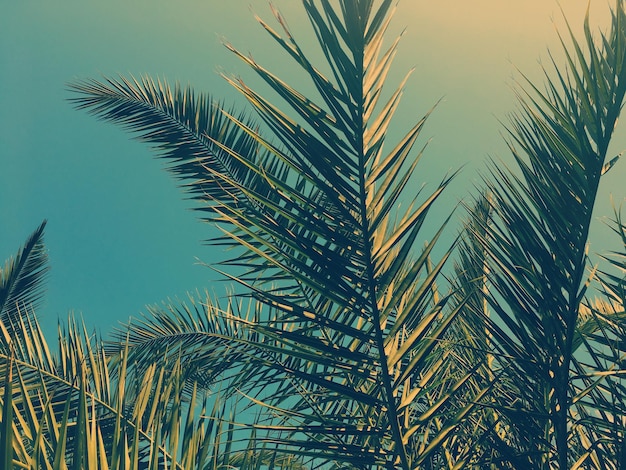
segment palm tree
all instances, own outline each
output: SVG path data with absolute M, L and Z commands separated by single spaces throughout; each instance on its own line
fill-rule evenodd
M 612 451 L 605 438 L 588 430 L 588 418 L 605 396 L 597 377 L 606 372 L 575 357 L 575 346 L 593 355 L 589 332 L 599 330 L 581 317 L 587 286 L 595 276 L 585 272 L 588 258 L 585 249 L 599 178 L 615 161 L 605 162 L 609 143 L 624 97 L 623 71 L 624 44 L 623 5 L 617 2 L 611 32 L 595 43 L 586 20 L 584 49 L 571 34 L 573 49 L 564 48 L 568 69 L 547 77 L 546 93 L 530 84 L 530 92 L 520 92 L 521 112 L 512 118 L 510 148 L 521 172 L 515 174 L 496 165 L 485 183 L 489 196 L 467 231 L 475 256 L 461 258 L 460 274 L 475 273 L 451 284 L 456 288 L 450 295 L 441 295 L 435 286 L 451 248 L 432 266 L 429 257 L 441 231 L 420 251 L 414 249 L 429 210 L 450 180 L 446 177 L 433 193 L 414 198 L 410 210 L 399 214 L 395 209 L 419 158 L 408 158 L 428 114 L 388 153 L 382 145 L 401 92 L 399 88 L 387 103 L 377 106 L 396 43 L 383 51 L 383 35 L 390 17 L 391 2 L 345 1 L 336 9 L 326 2 L 303 1 L 333 78 L 327 78 L 306 58 L 278 13 L 282 36 L 263 21 L 263 26 L 309 75 L 321 99 L 317 104 L 229 45 L 289 105 L 299 122 L 239 80 L 226 77 L 259 112 L 262 128 L 213 104 L 209 98 L 144 79 L 141 83 L 125 80 L 76 84 L 78 105 L 137 131 L 176 163 L 175 172 L 187 180 L 212 221 L 224 228 L 219 243 L 244 247 L 244 255 L 223 264 L 246 267 L 244 274 L 232 277 L 266 308 L 262 323 L 246 323 L 258 336 L 248 345 L 264 353 L 262 362 L 251 357 L 245 367 L 272 371 L 250 377 L 255 401 L 273 413 L 268 440 L 299 454 L 362 466 L 460 465 L 484 457 L 480 440 L 496 444 L 494 462 L 546 466 L 585 465 Z M 453 365 L 450 344 L 469 334 L 481 339 L 474 347 L 481 359 L 467 371 Z M 496 410 L 453 458 L 445 452 L 461 422 L 484 419 L 485 408 Z M 268 140 L 259 129 L 269 129 L 277 141 Z
M 624 453 L 623 390 L 623 332 L 624 297 L 619 295 L 620 276 L 610 275 L 595 301 L 589 289 L 597 280 L 597 260 L 594 265 L 588 254 L 588 241 L 594 205 L 602 175 L 612 168 L 618 158 L 607 159 L 610 143 L 626 94 L 626 34 L 623 2 L 617 2 L 610 32 L 594 38 L 586 17 L 583 44 L 579 44 L 569 30 L 573 46 L 565 49 L 566 70 L 556 68 L 552 74 L 546 71 L 546 91 L 541 91 L 530 82 L 518 95 L 521 110 L 511 117 L 509 147 L 519 171 L 513 172 L 494 162 L 485 183 L 486 194 L 470 212 L 474 221 L 470 235 L 472 256 L 463 257 L 461 273 L 486 273 L 487 279 L 477 275 L 482 296 L 487 305 L 473 310 L 483 320 L 470 323 L 468 337 L 488 339 L 491 358 L 488 377 L 497 376 L 506 388 L 499 386 L 493 405 L 507 430 L 504 439 L 496 435 L 495 448 L 502 449 L 504 460 L 529 468 L 620 468 Z M 617 232 L 624 230 L 617 214 Z
M 439 386 L 440 379 L 432 375 L 433 365 L 446 362 L 436 345 L 460 308 L 443 313 L 449 297 L 438 295 L 435 282 L 452 249 L 431 267 L 428 260 L 443 228 L 415 255 L 414 245 L 423 243 L 422 227 L 431 208 L 450 180 L 447 176 L 430 194 L 412 195 L 408 210 L 399 214 L 396 208 L 419 160 L 411 152 L 430 111 L 389 151 L 382 145 L 403 89 L 399 87 L 387 102 L 378 106 L 385 80 L 397 43 L 383 50 L 384 33 L 390 21 L 392 2 L 345 1 L 338 8 L 305 0 L 304 7 L 315 30 L 334 80 L 325 77 L 307 60 L 279 14 L 275 15 L 284 37 L 262 21 L 264 27 L 310 77 L 322 101 L 316 104 L 250 58 L 229 47 L 270 85 L 301 119 L 297 122 L 239 80 L 226 78 L 250 101 L 263 121 L 262 127 L 239 115 L 234 115 L 204 95 L 147 79 L 75 83 L 75 104 L 137 131 L 173 163 L 173 171 L 187 182 L 193 195 L 200 200 L 207 220 L 217 223 L 224 232 L 214 242 L 244 248 L 244 253 L 223 264 L 243 267 L 243 273 L 233 277 L 264 309 L 259 322 L 238 321 L 255 334 L 244 345 L 257 351 L 242 364 L 242 392 L 274 417 L 258 426 L 257 442 L 280 447 L 316 462 L 330 461 L 361 468 L 375 465 L 414 468 L 436 451 L 472 405 L 461 407 L 433 428 L 428 418 L 446 407 L 454 393 Z M 272 131 L 273 141 L 263 136 L 260 129 Z
M 59 330 L 57 352 L 53 352 L 44 337 L 33 310 L 43 292 L 43 285 L 48 268 L 46 251 L 43 242 L 44 222 L 28 239 L 23 248 L 0 269 L 1 332 L 0 339 L 0 376 L 3 380 L 0 390 L 0 464 L 3 469 L 138 469 L 169 468 L 184 470 L 207 468 L 224 469 L 233 467 L 254 468 L 263 463 L 273 468 L 302 469 L 297 458 L 274 456 L 242 446 L 235 448 L 229 436 L 234 428 L 225 421 L 234 402 L 209 400 L 208 389 L 218 374 L 224 383 L 227 379 L 215 366 L 224 367 L 230 363 L 222 358 L 229 354 L 229 338 L 238 336 L 234 325 L 223 316 L 214 315 L 211 307 L 192 302 L 173 307 L 168 317 L 166 306 L 154 306 L 148 311 L 156 321 L 161 320 L 159 334 L 181 338 L 179 350 L 154 356 L 158 351 L 153 346 L 150 359 L 139 346 L 130 350 L 131 338 L 122 341 L 123 349 L 111 351 L 82 324 L 71 318 Z M 193 337 L 193 346 L 184 343 Z
M 311 79 L 317 99 L 306 96 L 255 61 L 228 45 L 283 100 L 284 110 L 237 78 L 224 77 L 248 99 L 260 122 L 192 90 L 145 78 L 89 80 L 72 84 L 75 105 L 126 128 L 154 146 L 193 197 L 204 219 L 221 229 L 212 242 L 236 250 L 233 256 L 216 268 L 240 287 L 224 306 L 198 295 L 186 303 L 151 307 L 145 319 L 115 333 L 115 341 L 102 345 L 71 321 L 59 335 L 59 355 L 50 355 L 32 314 L 30 331 L 13 330 L 0 359 L 0 374 L 7 378 L 2 401 L 3 424 L 0 430 L 7 468 L 14 463 L 58 469 L 67 461 L 76 468 L 403 468 L 619 468 L 625 454 L 623 389 L 624 319 L 623 253 L 609 257 L 606 270 L 591 269 L 585 248 L 600 177 L 616 162 L 605 158 L 624 97 L 626 40 L 623 2 L 617 1 L 610 32 L 593 39 L 587 18 L 584 41 L 565 48 L 566 67 L 546 76 L 546 92 L 530 83 L 519 92 L 520 110 L 509 124 L 510 146 L 518 171 L 509 170 L 494 162 L 455 245 L 439 247 L 449 221 L 433 228 L 431 213 L 454 175 L 445 177 L 427 193 L 408 194 L 424 149 L 414 149 L 432 108 L 396 143 L 384 145 L 405 81 L 382 103 L 383 89 L 398 40 L 386 47 L 385 34 L 393 13 L 392 0 L 302 0 L 326 62 L 318 66 L 308 61 L 280 14 L 274 11 L 279 31 L 258 20 L 275 41 Z M 614 229 L 624 239 L 624 227 L 617 213 Z M 598 286 L 598 301 L 589 296 L 589 286 Z

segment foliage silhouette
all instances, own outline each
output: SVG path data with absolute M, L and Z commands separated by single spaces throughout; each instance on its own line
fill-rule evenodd
M 383 102 L 383 89 L 399 40 L 386 44 L 385 34 L 393 13 L 392 0 L 302 1 L 326 62 L 317 67 L 306 57 L 278 12 L 274 12 L 279 31 L 259 19 L 266 31 L 310 78 L 317 98 L 309 98 L 249 57 L 226 45 L 274 91 L 287 110 L 262 96 L 237 77 L 224 77 L 251 103 L 260 123 L 206 95 L 145 77 L 92 80 L 72 83 L 74 105 L 131 131 L 153 146 L 195 201 L 202 218 L 221 229 L 211 243 L 235 249 L 235 254 L 216 269 L 240 286 L 224 306 L 199 293 L 185 302 L 151 307 L 144 319 L 116 332 L 107 344 L 91 337 L 72 318 L 59 334 L 59 354 L 50 354 L 31 305 L 38 298 L 45 268 L 41 226 L 0 276 L 2 342 L 0 373 L 4 378 L 0 435 L 7 468 L 348 468 L 620 468 L 626 454 L 623 392 L 625 229 L 617 211 L 614 228 L 624 243 L 624 251 L 605 258 L 606 269 L 597 270 L 586 251 L 593 207 L 602 175 L 618 161 L 606 158 L 626 89 L 626 34 L 623 2 L 616 1 L 610 32 L 594 37 L 587 17 L 580 43 L 570 29 L 564 42 L 565 66 L 546 73 L 545 92 L 529 82 L 518 90 L 520 108 L 507 127 L 516 172 L 493 162 L 454 246 L 439 247 L 453 211 L 425 242 L 439 198 L 455 175 L 446 175 L 433 190 L 409 194 L 424 148 L 414 149 L 432 108 L 389 150 L 385 145 L 405 81 Z

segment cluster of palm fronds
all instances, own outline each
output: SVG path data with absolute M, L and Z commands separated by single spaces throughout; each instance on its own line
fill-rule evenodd
M 390 147 L 386 138 L 405 83 L 383 100 L 383 89 L 398 43 L 384 43 L 393 8 L 391 0 L 302 0 L 326 61 L 322 66 L 311 64 L 277 11 L 278 31 L 259 19 L 261 25 L 310 78 L 316 98 L 309 98 L 249 57 L 228 46 L 279 95 L 284 110 L 237 78 L 225 77 L 249 101 L 261 122 L 231 111 L 208 96 L 145 78 L 73 83 L 74 103 L 103 119 L 118 123 L 155 147 L 198 204 L 203 218 L 221 230 L 212 243 L 236 249 L 220 270 L 240 287 L 225 306 L 198 295 L 181 304 L 150 308 L 146 316 L 104 343 L 72 320 L 59 332 L 59 352 L 52 355 L 34 316 L 46 268 L 41 226 L 0 273 L 0 376 L 4 377 L 0 406 L 0 445 L 3 468 L 100 469 L 424 468 L 619 469 L 626 460 L 625 315 L 626 228 L 617 212 L 614 227 L 625 249 L 592 262 L 586 248 L 600 179 L 617 161 L 606 157 L 626 90 L 626 18 L 623 1 L 617 0 L 610 32 L 593 36 L 587 17 L 582 42 L 571 31 L 563 41 L 565 66 L 546 72 L 545 91 L 529 82 L 519 90 L 520 111 L 510 119 L 508 144 L 517 166 L 513 172 L 494 162 L 482 190 L 467 207 L 467 221 L 453 246 L 440 247 L 452 219 L 433 229 L 432 212 L 453 176 L 446 176 L 428 192 L 415 190 L 415 170 L 424 149 L 413 151 L 430 111 Z

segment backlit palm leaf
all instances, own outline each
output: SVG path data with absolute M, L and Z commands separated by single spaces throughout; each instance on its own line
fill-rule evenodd
M 30 236 L 24 245 L 15 256 L 6 261 L 5 266 L 0 268 L 0 322 L 4 327 L 0 332 L 0 348 L 3 352 L 8 353 L 13 338 L 20 335 L 24 328 L 28 326 L 28 318 L 25 314 L 38 306 L 43 293 L 43 282 L 48 271 L 47 256 L 43 243 L 43 235 L 46 222 L 44 221 Z

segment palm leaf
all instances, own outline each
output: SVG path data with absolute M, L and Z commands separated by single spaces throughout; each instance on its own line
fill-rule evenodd
M 101 342 L 71 318 L 59 331 L 58 354 L 52 353 L 44 337 L 32 307 L 15 307 L 8 325 L 0 322 L 8 350 L 0 350 L 0 374 L 4 379 L 0 387 L 0 443 L 5 467 L 58 469 L 67 468 L 106 469 L 129 465 L 135 469 L 148 465 L 156 466 L 165 459 L 176 469 L 203 468 L 215 442 L 198 438 L 206 433 L 208 421 L 197 417 L 195 405 L 202 394 L 207 401 L 206 389 L 211 380 L 206 377 L 220 375 L 225 365 L 220 354 L 212 369 L 195 367 L 199 360 L 212 360 L 210 354 L 200 355 L 197 350 L 173 347 L 173 353 L 149 361 L 140 353 L 129 354 L 129 341 L 114 351 L 106 352 Z M 9 298 L 32 299 L 41 278 L 36 276 L 44 269 L 45 251 L 41 241 L 42 227 L 27 242 L 14 261 L 9 262 L 5 285 L 12 286 Z M 219 323 L 216 316 L 203 318 L 184 304 L 181 308 L 172 310 L 179 316 L 165 324 L 171 327 L 176 324 L 199 333 L 201 326 L 214 332 L 222 328 L 222 333 L 211 338 L 218 346 L 231 324 L 227 319 Z M 231 458 L 238 458 L 237 451 L 222 453 L 225 466 Z M 176 455 L 182 441 L 189 453 L 182 457 Z M 19 295 L 15 289 L 20 286 L 28 291 Z M 129 355 L 134 362 L 132 367 L 126 367 Z M 219 307 L 207 305 L 208 311 L 215 312 Z M 128 459 L 129 452 L 136 456 L 135 463 Z M 182 365 L 181 359 L 188 362 L 186 370 Z M 189 355 L 180 356 L 181 349 Z
M 591 218 L 601 176 L 606 170 L 607 151 L 623 101 L 626 87 L 622 79 L 626 47 L 623 4 L 618 2 L 613 13 L 612 30 L 595 41 L 586 17 L 583 43 L 578 43 L 570 29 L 571 47 L 564 46 L 566 69 L 556 67 L 553 76 L 546 71 L 546 90 L 542 91 L 529 82 L 529 91 L 519 91 L 520 112 L 511 119 L 509 147 L 519 171 L 515 173 L 499 164 L 492 163 L 491 178 L 485 183 L 491 198 L 492 214 L 486 223 L 480 212 L 475 217 L 481 227 L 478 239 L 485 253 L 491 292 L 488 296 L 494 319 L 487 319 L 495 355 L 495 368 L 506 372 L 517 389 L 518 402 L 513 413 L 507 405 L 497 408 L 521 429 L 518 433 L 536 438 L 516 450 L 519 454 L 530 453 L 541 468 L 568 467 L 578 460 L 584 449 L 589 455 L 583 459 L 602 459 L 609 454 L 595 437 L 585 442 L 570 427 L 583 412 L 571 404 L 577 393 L 572 387 L 580 363 L 575 354 L 575 339 L 579 337 L 579 314 L 589 281 L 587 247 Z
M 2 335 L 0 340 L 3 352 L 8 352 L 11 339 L 19 334 L 23 314 L 38 306 L 42 298 L 44 281 L 49 268 L 47 264 L 47 253 L 43 244 L 43 237 L 46 220 L 29 237 L 24 245 L 15 256 L 6 261 L 4 268 L 0 268 L 0 321 Z

